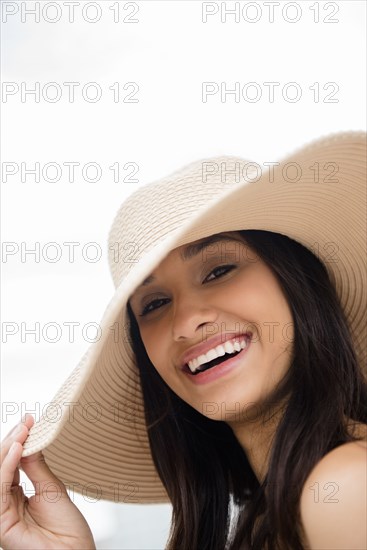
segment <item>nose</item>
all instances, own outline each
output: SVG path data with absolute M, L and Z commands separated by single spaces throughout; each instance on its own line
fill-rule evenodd
M 181 341 L 187 339 L 197 339 L 198 335 L 198 331 L 202 330 L 205 325 L 209 323 L 215 323 L 218 317 L 218 313 L 215 308 L 200 298 L 197 294 L 184 292 L 180 296 L 176 296 L 176 298 L 173 309 L 172 332 L 172 336 L 175 341 Z

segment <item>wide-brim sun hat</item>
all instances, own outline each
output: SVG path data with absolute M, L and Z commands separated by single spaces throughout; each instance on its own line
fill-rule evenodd
M 240 157 L 226 155 L 197 160 L 162 179 L 140 187 L 127 198 L 117 212 L 108 239 L 109 264 L 116 289 L 100 321 L 100 339 L 91 344 L 77 366 L 48 405 L 39 421 L 34 424 L 24 445 L 23 457 L 42 450 L 49 467 L 68 487 L 98 499 L 132 503 L 162 503 L 170 501 L 155 468 L 149 446 L 139 374 L 129 335 L 129 322 L 126 305 L 131 294 L 174 248 L 216 233 L 249 229 L 260 229 L 283 234 L 299 242 L 316 254 L 324 264 L 335 287 L 348 322 L 361 369 L 367 379 L 366 358 L 367 339 L 366 330 L 367 291 L 366 284 L 366 133 L 353 131 L 327 135 L 300 148 L 279 162 L 271 160 L 256 163 Z

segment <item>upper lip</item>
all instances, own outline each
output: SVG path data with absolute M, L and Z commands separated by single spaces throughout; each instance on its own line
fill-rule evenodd
M 250 331 L 245 333 L 228 333 L 222 334 L 220 333 L 208 340 L 192 347 L 188 350 L 180 357 L 179 364 L 180 368 L 183 370 L 188 362 L 197 357 L 204 354 L 211 349 L 225 343 L 226 341 L 231 340 L 236 337 L 242 336 L 251 337 Z

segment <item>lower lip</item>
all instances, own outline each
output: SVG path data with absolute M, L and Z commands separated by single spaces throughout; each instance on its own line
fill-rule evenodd
M 232 358 L 211 368 L 196 375 L 193 375 L 185 371 L 184 370 L 184 374 L 189 378 L 192 383 L 200 385 L 208 383 L 213 381 L 221 377 L 235 369 L 239 364 L 248 350 L 251 344 L 251 340 L 247 340 L 247 345 L 242 351 Z

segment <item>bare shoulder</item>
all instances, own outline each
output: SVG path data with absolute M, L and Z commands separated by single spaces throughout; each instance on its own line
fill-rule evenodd
M 363 424 L 355 424 L 353 433 L 363 439 L 359 441 L 346 443 L 332 450 L 317 463 L 306 480 L 301 495 L 300 505 L 301 521 L 310 549 L 328 549 L 332 548 L 336 550 L 362 550 L 367 548 L 367 528 L 365 519 L 367 515 L 367 425 Z

